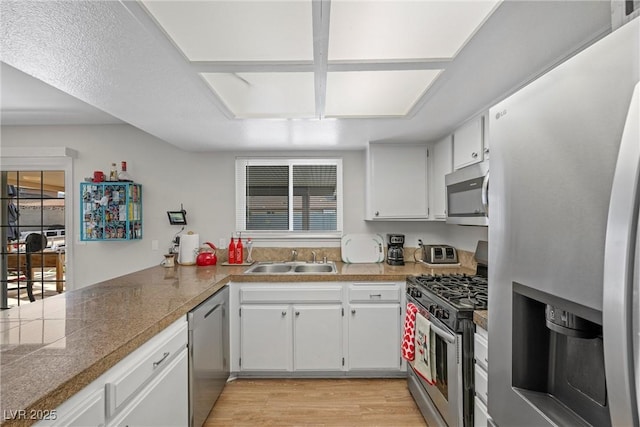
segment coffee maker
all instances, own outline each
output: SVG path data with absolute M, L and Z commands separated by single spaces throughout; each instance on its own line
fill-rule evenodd
M 386 260 L 389 265 L 404 265 L 404 259 L 403 248 L 405 237 L 403 234 L 387 234 L 387 260 Z

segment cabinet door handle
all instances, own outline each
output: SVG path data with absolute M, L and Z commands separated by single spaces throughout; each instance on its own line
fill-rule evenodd
M 370 294 L 370 298 L 375 298 L 373 297 L 381 298 L 382 296 L 382 294 Z
M 376 211 L 375 214 L 375 216 L 379 216 L 379 211 Z
M 297 310 L 295 313 L 296 316 L 299 316 L 300 314 L 299 310 L 298 312 Z
M 478 153 L 477 152 L 473 152 L 471 155 L 474 159 L 478 157 Z
M 281 313 L 283 317 L 286 316 L 287 312 L 286 311 L 282 311 L 282 313 Z
M 353 308 L 351 311 L 352 314 L 355 314 L 356 312 L 355 308 L 354 310 Z
M 163 357 L 159 360 L 153 363 L 153 367 L 154 369 L 158 367 L 170 354 L 170 352 L 164 352 L 163 355 Z
M 487 154 L 488 154 L 490 150 L 488 147 L 484 149 L 484 153 Z

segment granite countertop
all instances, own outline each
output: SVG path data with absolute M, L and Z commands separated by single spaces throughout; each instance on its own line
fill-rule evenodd
M 97 378 L 142 344 L 222 288 L 230 281 L 239 282 L 365 281 L 403 281 L 408 275 L 423 274 L 462 273 L 475 274 L 474 270 L 467 268 L 433 268 L 417 263 L 408 263 L 404 266 L 392 266 L 385 264 L 345 264 L 337 262 L 338 274 L 302 275 L 243 275 L 248 267 L 234 266 L 211 266 L 207 267 L 181 266 L 174 268 L 153 267 L 107 281 L 0 312 L 0 369 L 3 375 L 0 387 L 0 410 L 3 414 L 2 425 L 31 425 L 37 420 L 5 419 L 17 410 L 36 411 L 52 410 Z
M 473 316 L 473 320 L 475 324 L 488 331 L 488 310 L 475 310 Z

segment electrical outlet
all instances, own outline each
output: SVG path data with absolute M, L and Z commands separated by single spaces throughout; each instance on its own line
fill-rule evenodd
M 152 240 L 151 245 L 151 249 L 154 250 L 154 251 L 159 249 L 159 244 L 158 240 Z

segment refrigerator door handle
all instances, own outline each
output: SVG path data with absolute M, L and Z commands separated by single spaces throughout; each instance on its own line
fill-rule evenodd
M 606 231 L 603 288 L 603 341 L 607 391 L 612 425 L 639 425 L 638 406 L 638 354 L 634 354 L 634 334 L 638 333 L 638 325 L 633 325 L 634 310 L 633 301 L 638 273 L 634 274 L 635 260 L 640 255 L 637 251 L 640 195 L 640 82 L 634 89 L 623 132 L 613 182 Z
M 487 217 L 489 217 L 489 205 L 488 196 L 489 176 L 489 172 L 488 170 L 483 180 L 482 186 L 481 201 Z

